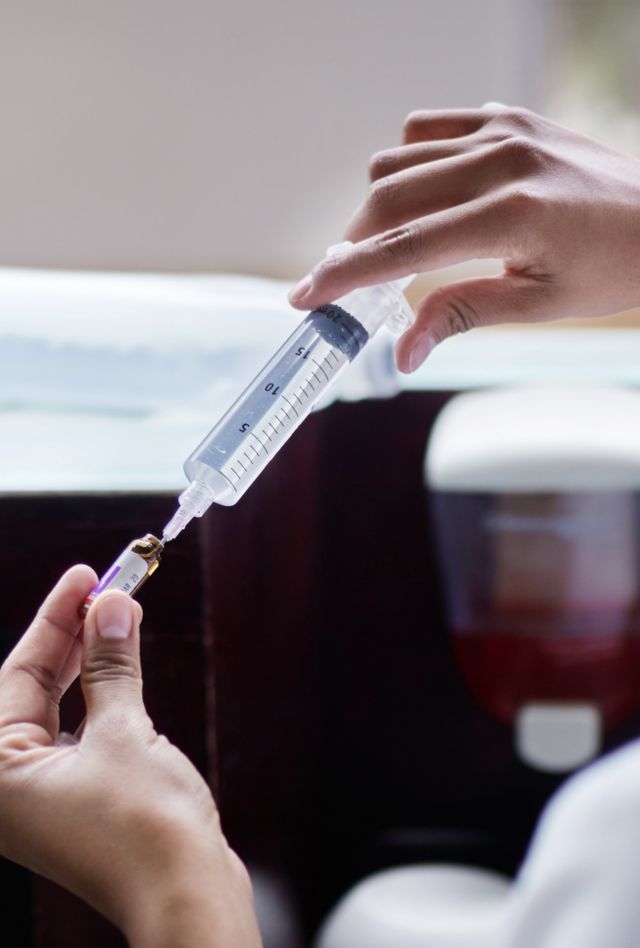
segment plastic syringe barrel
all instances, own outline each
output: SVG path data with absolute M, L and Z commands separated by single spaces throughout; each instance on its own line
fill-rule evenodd
M 179 496 L 180 509 L 165 529 L 165 539 L 172 539 L 194 517 L 202 515 L 213 502 L 229 506 L 237 502 L 317 403 L 383 324 L 390 324 L 396 329 L 406 327 L 413 315 L 398 285 L 387 283 L 355 290 L 336 302 L 312 311 L 287 340 L 186 461 L 184 468 L 191 485 Z

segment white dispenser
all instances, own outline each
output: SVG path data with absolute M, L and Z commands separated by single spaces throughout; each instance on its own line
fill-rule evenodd
M 640 708 L 640 614 L 638 590 L 638 490 L 640 486 L 640 393 L 633 390 L 588 388 L 508 389 L 460 395 L 449 401 L 436 421 L 426 455 L 425 480 L 432 492 L 452 642 L 466 685 L 486 711 L 514 727 L 516 752 L 533 768 L 567 772 L 593 758 L 599 751 L 603 729 L 620 723 Z

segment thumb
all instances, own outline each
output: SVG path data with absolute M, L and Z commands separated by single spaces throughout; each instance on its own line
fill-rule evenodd
M 142 678 L 140 661 L 139 630 L 142 613 L 141 607 L 122 592 L 114 591 L 105 593 L 98 597 L 90 609 L 84 624 L 81 683 L 86 706 L 88 721 L 107 711 L 117 709 L 119 713 L 145 711 L 142 699 Z
M 504 276 L 462 281 L 439 288 L 426 296 L 418 306 L 416 324 L 402 336 L 397 347 L 397 361 L 399 369 L 404 372 L 411 372 L 418 368 L 437 344 L 449 337 L 476 327 L 501 324 L 540 321 L 558 316 L 557 303 L 550 284 L 529 276 L 508 274 Z

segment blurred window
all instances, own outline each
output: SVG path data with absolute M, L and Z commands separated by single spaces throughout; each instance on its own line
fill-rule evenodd
M 636 151 L 640 150 L 640 3 L 636 0 L 614 0 L 610 3 L 599 0 L 546 0 L 546 28 L 551 52 L 547 91 L 547 112 L 560 121 L 621 147 Z M 530 15 L 540 14 L 545 6 L 531 1 Z

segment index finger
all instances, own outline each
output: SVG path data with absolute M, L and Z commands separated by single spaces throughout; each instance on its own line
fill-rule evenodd
M 53 739 L 57 733 L 58 721 L 58 703 L 64 688 L 59 681 L 83 623 L 78 611 L 85 597 L 97 581 L 96 575 L 88 566 L 78 565 L 66 572 L 45 600 L 31 625 L 10 654 L 0 670 L 0 728 L 22 723 L 41 726 Z
M 356 288 L 398 279 L 411 274 L 447 266 L 478 258 L 489 259 L 508 255 L 506 242 L 509 231 L 503 206 L 493 198 L 480 198 L 462 205 L 423 217 L 364 240 L 336 255 L 324 259 L 301 284 L 292 291 L 290 302 L 298 308 L 311 309 L 339 299 Z

